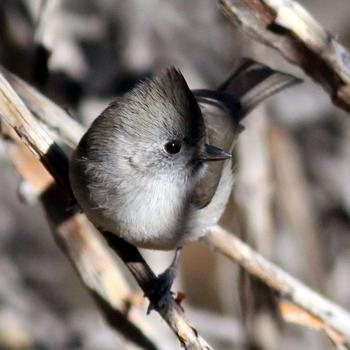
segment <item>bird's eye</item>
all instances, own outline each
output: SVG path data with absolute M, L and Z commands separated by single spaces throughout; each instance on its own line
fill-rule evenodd
M 180 141 L 172 140 L 174 141 L 167 142 L 164 146 L 165 151 L 170 154 L 175 154 L 180 152 L 182 146 Z

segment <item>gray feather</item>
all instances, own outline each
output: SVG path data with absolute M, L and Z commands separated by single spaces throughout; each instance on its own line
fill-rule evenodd
M 238 66 L 224 83 L 215 91 L 202 89 L 193 91 L 197 100 L 202 107 L 203 115 L 210 143 L 223 149 L 232 151 L 233 145 L 239 134 L 242 129 L 239 123 L 245 116 L 261 102 L 267 98 L 288 87 L 301 82 L 301 80 L 290 75 L 274 70 L 267 66 L 250 59 L 242 59 Z M 207 206 L 216 192 L 223 171 L 224 163 L 220 162 L 215 164 L 209 164 L 207 173 L 200 181 L 193 195 L 192 201 L 200 208 Z M 224 176 L 231 176 L 227 174 Z

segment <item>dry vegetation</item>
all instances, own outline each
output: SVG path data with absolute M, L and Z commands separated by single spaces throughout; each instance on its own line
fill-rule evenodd
M 1 158 L 0 184 L 0 349 L 121 349 L 168 349 L 180 347 L 176 337 L 187 349 L 321 349 L 350 347 L 350 316 L 345 310 L 350 308 L 349 260 L 350 196 L 348 182 L 350 171 L 350 119 L 346 113 L 350 108 L 350 55 L 339 42 L 347 43 L 350 34 L 346 15 L 347 1 L 308 1 L 308 9 L 323 27 L 295 2 L 286 0 L 220 0 L 217 6 L 213 0 L 184 2 L 92 1 L 49 1 L 3 0 L 0 4 L 0 62 L 3 68 L 0 73 Z M 184 292 L 187 298 L 179 305 L 182 295 L 167 300 L 158 311 L 170 328 L 154 313 L 150 316 L 144 315 L 147 305 L 126 266 L 147 296 L 150 279 L 166 266 L 170 257 L 165 253 L 142 251 L 152 270 L 135 248 L 105 236 L 121 260 L 108 247 L 101 234 L 79 213 L 69 210 L 70 192 L 67 180 L 67 157 L 85 129 L 82 124 L 89 124 L 114 96 L 126 91 L 139 79 L 164 66 L 175 65 L 182 70 L 191 87 L 215 86 L 223 80 L 236 60 L 242 56 L 248 56 L 304 78 L 305 83 L 274 98 L 252 113 L 245 123 L 246 129 L 236 147 L 237 179 L 230 203 L 222 221 L 203 241 L 186 247 L 176 288 Z M 324 88 L 330 99 L 307 76 Z M 65 255 L 60 254 L 50 232 Z M 331 29 L 338 41 L 326 31 L 324 27 Z M 110 328 L 102 321 L 101 314 L 108 321 Z M 34 90 L 34 86 L 49 98 Z

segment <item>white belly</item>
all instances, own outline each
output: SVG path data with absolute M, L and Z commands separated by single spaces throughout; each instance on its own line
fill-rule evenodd
M 223 176 L 220 181 L 217 190 L 210 203 L 206 207 L 199 209 L 190 204 L 190 197 L 186 197 L 185 193 L 191 194 L 190 188 L 187 192 L 177 185 L 167 183 L 163 185 L 158 184 L 148 191 L 141 193 L 139 198 L 134 202 L 124 207 L 123 221 L 128 218 L 125 222 L 125 227 L 127 227 L 124 238 L 136 246 L 153 249 L 170 250 L 194 241 L 206 234 L 210 228 L 218 222 L 222 215 L 231 192 L 233 180 L 233 176 L 231 170 L 231 162 L 227 162 L 223 169 Z
M 215 194 L 208 206 L 202 209 L 195 208 L 190 202 L 190 197 L 195 183 L 186 185 L 167 181 L 147 181 L 138 183 L 123 195 L 123 191 L 116 187 L 116 191 L 106 191 L 99 197 L 91 198 L 87 190 L 75 191 L 75 195 L 83 210 L 87 215 L 97 226 L 114 233 L 138 247 L 163 250 L 171 250 L 197 239 L 204 235 L 211 226 L 216 224 L 222 214 L 231 190 L 232 179 L 230 175 L 230 161 L 225 167 L 225 180 L 221 180 Z M 81 178 L 72 179 L 75 183 L 75 189 Z
M 145 186 L 139 185 L 134 188 L 133 193 L 129 192 L 126 198 L 118 198 L 118 213 L 107 210 L 102 214 L 111 218 L 105 228 L 117 234 L 129 242 L 139 247 L 155 249 L 162 249 L 166 250 L 175 249 L 182 240 L 181 238 L 186 232 L 187 218 L 191 216 L 191 209 L 186 205 L 187 201 L 185 189 L 171 183 L 162 183 L 158 181 Z

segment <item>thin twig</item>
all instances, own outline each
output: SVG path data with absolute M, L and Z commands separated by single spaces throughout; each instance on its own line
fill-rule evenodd
M 156 310 L 162 317 L 166 321 L 169 326 L 175 333 L 185 349 L 202 349 L 209 350 L 212 348 L 198 334 L 196 330 L 184 319 L 182 307 L 176 302 L 170 294 L 169 294 L 161 299 L 161 305 L 158 305 Z M 147 297 L 150 293 L 152 284 L 156 277 L 137 249 L 132 245 L 112 233 L 106 232 L 102 232 L 111 247 L 123 261 L 133 275 Z
M 0 71 L 22 100 L 26 106 L 40 123 L 41 126 L 45 127 L 49 130 L 55 141 L 62 141 L 72 148 L 75 148 L 85 131 L 84 127 L 73 119 L 67 116 L 67 112 L 43 95 L 30 85 L 18 77 L 6 70 L 4 67 L 0 66 Z
M 321 85 L 329 94 L 334 104 L 346 111 L 350 111 L 350 53 L 328 32 L 298 3 L 292 0 L 217 0 L 228 18 L 259 41 L 279 51 L 282 56 L 292 63 L 301 67 L 305 73 Z
M 299 244 L 300 258 L 304 262 L 303 266 L 307 266 L 304 272 L 312 286 L 320 290 L 324 290 L 325 273 L 324 272 L 324 263 L 321 251 L 317 227 L 316 214 L 312 205 L 309 191 L 304 174 L 303 164 L 295 142 L 289 134 L 278 128 L 271 128 L 269 135 L 271 160 L 274 170 L 274 180 L 276 187 L 276 195 L 280 210 L 284 216 L 286 222 L 290 227 L 293 235 Z
M 339 306 L 320 295 L 263 257 L 235 236 L 221 227 L 215 226 L 211 231 L 203 240 L 206 244 L 227 257 L 241 266 L 251 274 L 259 279 L 276 291 L 282 296 L 308 312 L 319 319 L 336 332 L 341 334 L 344 338 L 344 342 L 348 347 L 350 344 L 350 314 Z
M 59 245 L 69 258 L 81 279 L 100 307 L 106 319 L 114 329 L 121 333 L 126 338 L 144 349 L 153 350 L 158 349 L 145 333 L 143 329 L 144 321 L 140 320 L 140 316 L 130 310 L 131 294 L 127 284 L 101 236 L 91 224 L 84 215 L 74 213 L 67 210 L 70 197 L 56 183 L 44 167 L 34 156 L 9 126 L 3 125 L 1 132 L 6 138 L 6 148 L 9 158 L 25 181 L 30 184 L 34 193 L 39 197 L 44 208 L 54 237 Z
M 239 211 L 240 233 L 245 237 L 248 242 L 253 242 L 257 250 L 269 258 L 273 257 L 273 240 L 274 236 L 272 204 L 271 164 L 270 164 L 267 133 L 269 121 L 267 117 L 266 108 L 259 108 L 259 110 L 253 111 L 251 117 L 246 121 L 247 131 L 241 137 L 237 149 L 237 161 L 238 165 L 237 174 L 237 182 L 234 188 L 234 195 L 237 207 Z

